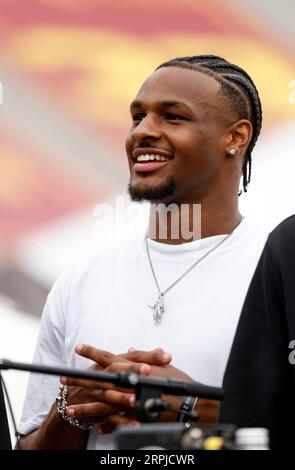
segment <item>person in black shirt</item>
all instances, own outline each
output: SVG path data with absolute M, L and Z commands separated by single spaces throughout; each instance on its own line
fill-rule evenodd
M 224 377 L 224 385 L 226 396 L 220 410 L 220 423 L 233 423 L 241 427 L 267 427 L 270 431 L 270 445 L 272 449 L 287 448 L 293 444 L 295 435 L 295 324 L 295 215 L 285 220 L 270 234 L 254 275 L 247 294 L 228 362 Z

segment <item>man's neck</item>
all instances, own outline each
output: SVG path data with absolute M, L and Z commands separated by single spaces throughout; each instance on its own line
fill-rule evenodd
M 169 244 L 178 244 L 187 243 L 199 239 L 232 232 L 239 224 L 241 220 L 241 215 L 239 212 L 237 201 L 233 201 L 233 203 L 224 205 L 220 204 L 198 204 L 194 203 L 180 204 L 175 204 L 167 206 L 159 204 L 151 204 L 149 222 L 148 237 L 159 242 Z

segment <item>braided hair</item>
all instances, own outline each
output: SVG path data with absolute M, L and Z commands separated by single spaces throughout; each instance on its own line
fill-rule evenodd
M 247 187 L 250 181 L 251 177 L 252 159 L 251 154 L 260 133 L 262 122 L 262 110 L 261 103 L 258 92 L 254 83 L 250 76 L 240 67 L 227 61 L 221 57 L 213 55 L 199 55 L 197 56 L 181 57 L 162 63 L 156 70 L 165 67 L 173 66 L 200 71 L 215 78 L 221 85 L 221 92 L 225 99 L 229 101 L 233 110 L 236 114 L 238 119 L 247 119 L 251 122 L 253 129 L 253 134 L 246 151 L 242 172 L 243 178 L 243 186 L 244 192 L 247 192 Z

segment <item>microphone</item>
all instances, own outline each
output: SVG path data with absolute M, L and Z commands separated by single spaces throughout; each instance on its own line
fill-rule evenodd
M 222 400 L 224 397 L 224 389 L 205 385 L 197 382 L 186 382 L 178 380 L 166 379 L 161 379 L 145 376 L 141 376 L 131 372 L 119 372 L 115 373 L 97 372 L 61 367 L 43 366 L 45 365 L 15 362 L 5 359 L 0 359 L 0 369 L 6 370 L 10 369 L 19 370 L 52 375 L 72 377 L 103 382 L 110 382 L 123 388 L 133 388 L 138 389 L 141 387 L 148 389 L 157 389 L 164 393 L 176 395 L 187 395 L 216 400 Z
M 59 376 L 73 377 L 81 379 L 86 379 L 98 382 L 104 382 L 111 383 L 120 387 L 134 389 L 136 393 L 136 400 L 135 413 L 138 419 L 143 422 L 149 422 L 156 419 L 160 412 L 168 410 L 173 411 L 178 413 L 179 410 L 175 410 L 168 403 L 161 399 L 161 394 L 165 393 L 169 395 L 186 395 L 217 400 L 222 400 L 224 396 L 224 390 L 220 388 L 208 386 L 197 382 L 187 382 L 169 379 L 161 379 L 138 375 L 132 372 L 122 372 L 112 373 L 73 369 L 62 367 L 45 366 L 38 364 L 31 364 L 15 362 L 5 359 L 0 360 L 0 368 L 5 370 L 12 369 Z M 186 414 L 193 419 L 196 419 L 197 415 L 193 410 Z

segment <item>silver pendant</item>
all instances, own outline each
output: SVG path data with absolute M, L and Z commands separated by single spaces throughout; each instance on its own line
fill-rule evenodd
M 159 294 L 159 296 L 157 302 L 152 306 L 149 305 L 149 308 L 153 309 L 153 316 L 154 324 L 161 324 L 164 311 L 164 305 L 163 298 L 164 298 L 162 294 Z

